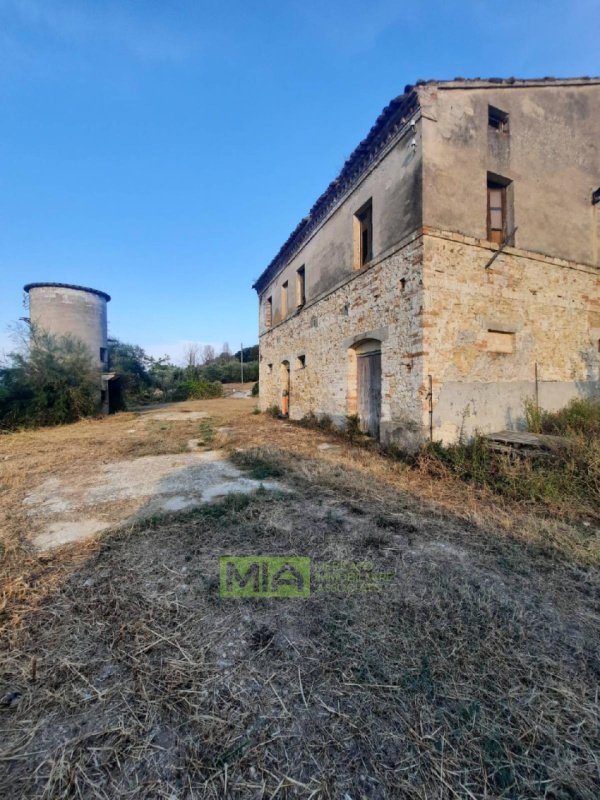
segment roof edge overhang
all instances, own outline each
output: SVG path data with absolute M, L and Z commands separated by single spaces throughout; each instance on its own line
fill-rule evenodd
M 307 216 L 297 226 L 270 263 L 253 284 L 253 288 L 260 294 L 272 279 L 290 262 L 337 203 L 358 184 L 372 163 L 419 107 L 419 88 L 429 86 L 444 90 L 463 89 L 530 88 L 565 86 L 584 86 L 600 84 L 600 77 L 556 78 L 552 77 L 519 79 L 514 77 L 504 78 L 456 78 L 452 80 L 419 80 L 413 85 L 407 85 L 403 94 L 392 100 L 384 109 L 367 135 L 348 158 L 337 178 L 331 182 L 323 194 L 319 197 Z
M 104 292 L 103 291 L 83 286 L 57 282 L 35 282 L 26 284 L 23 288 L 28 294 L 31 289 L 48 287 L 65 288 L 90 293 L 102 297 L 107 302 L 111 301 L 111 296 Z
M 404 93 L 391 101 L 384 109 L 367 135 L 349 156 L 337 178 L 331 182 L 325 191 L 317 200 L 306 217 L 298 225 L 280 249 L 275 257 L 252 286 L 259 294 L 275 275 L 293 258 L 331 211 L 360 181 L 369 168 L 385 148 L 394 139 L 419 108 L 418 94 L 414 86 L 407 86 Z

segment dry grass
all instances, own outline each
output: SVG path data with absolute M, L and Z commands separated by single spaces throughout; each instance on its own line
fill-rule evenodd
M 123 530 L 92 543 L 38 557 L 22 544 L 20 565 L 12 559 L 12 587 L 1 607 L 2 657 L 0 793 L 3 797 L 82 798 L 370 798 L 534 798 L 595 800 L 600 792 L 600 735 L 598 629 L 600 582 L 579 530 L 567 521 L 556 519 L 552 542 L 543 540 L 544 517 L 447 480 L 437 482 L 375 452 L 340 443 L 340 450 L 319 452 L 317 444 L 333 438 L 248 413 L 252 405 L 237 413 L 218 411 L 232 428 L 229 445 L 239 466 L 284 477 L 291 494 L 258 493 Z M 231 553 L 306 554 L 317 560 L 368 560 L 397 577 L 383 592 L 346 596 L 314 594 L 309 600 L 250 601 L 222 600 L 218 594 L 218 556 Z M 26 486 L 46 472 L 33 464 L 34 440 L 20 480 Z M 107 422 L 124 436 L 119 419 Z

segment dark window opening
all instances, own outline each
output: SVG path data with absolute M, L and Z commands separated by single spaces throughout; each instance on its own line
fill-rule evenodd
M 268 370 L 270 374 L 272 371 L 273 365 L 274 364 L 270 363 L 266 366 L 268 366 Z
M 594 205 L 600 203 L 600 187 L 592 193 L 592 202 Z
M 105 364 L 107 357 L 107 348 L 101 347 L 100 348 L 100 361 Z
M 268 329 L 272 326 L 272 297 L 268 297 L 265 304 L 265 324 Z
M 304 306 L 306 301 L 305 290 L 305 266 L 301 266 L 296 273 L 296 302 L 298 307 Z
M 304 369 L 306 365 L 306 356 L 304 355 L 299 355 L 297 361 L 298 359 L 298 368 L 300 369 Z
M 489 105 L 488 108 L 488 124 L 490 128 L 502 133 L 509 133 L 509 114 L 493 106 Z
M 355 215 L 356 224 L 355 225 L 358 240 L 357 243 L 357 254 L 356 265 L 358 269 L 368 263 L 373 258 L 373 234 L 372 211 L 372 202 L 370 199 Z

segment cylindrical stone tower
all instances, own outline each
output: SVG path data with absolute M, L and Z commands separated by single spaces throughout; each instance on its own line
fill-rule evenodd
M 111 299 L 109 295 L 101 291 L 80 286 L 49 282 L 27 284 L 23 290 L 29 294 L 29 318 L 32 326 L 56 336 L 70 335 L 82 341 L 88 346 L 94 366 L 103 371 L 108 370 L 107 319 L 107 304 Z

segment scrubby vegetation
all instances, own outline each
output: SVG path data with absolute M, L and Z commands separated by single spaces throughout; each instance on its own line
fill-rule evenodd
M 9 355 L 6 362 L 0 366 L 0 429 L 8 430 L 22 427 L 65 424 L 99 412 L 99 372 L 92 367 L 89 350 L 82 342 L 69 336 L 55 337 L 44 332 L 32 330 L 31 335 L 18 351 Z
M 176 366 L 166 357 L 157 359 L 147 355 L 141 347 L 114 340 L 109 341 L 110 368 L 121 377 L 125 406 L 141 405 L 149 403 L 214 398 L 223 395 L 222 384 L 238 382 L 241 376 L 240 351 L 232 355 L 227 346 L 223 345 L 223 350 L 218 356 L 210 345 L 203 349 L 190 345 L 184 355 L 186 366 Z M 244 381 L 258 380 L 258 345 L 244 349 Z
M 435 442 L 427 446 L 419 460 L 419 464 L 435 475 L 450 473 L 477 487 L 484 487 L 513 500 L 543 502 L 551 505 L 576 500 L 592 508 L 600 508 L 600 397 L 574 400 L 559 412 L 538 411 L 532 404 L 526 407 L 526 418 L 531 432 L 562 438 L 547 440 L 548 451 L 526 455 L 496 451 L 484 437 L 477 436 L 471 441 L 445 446 Z

